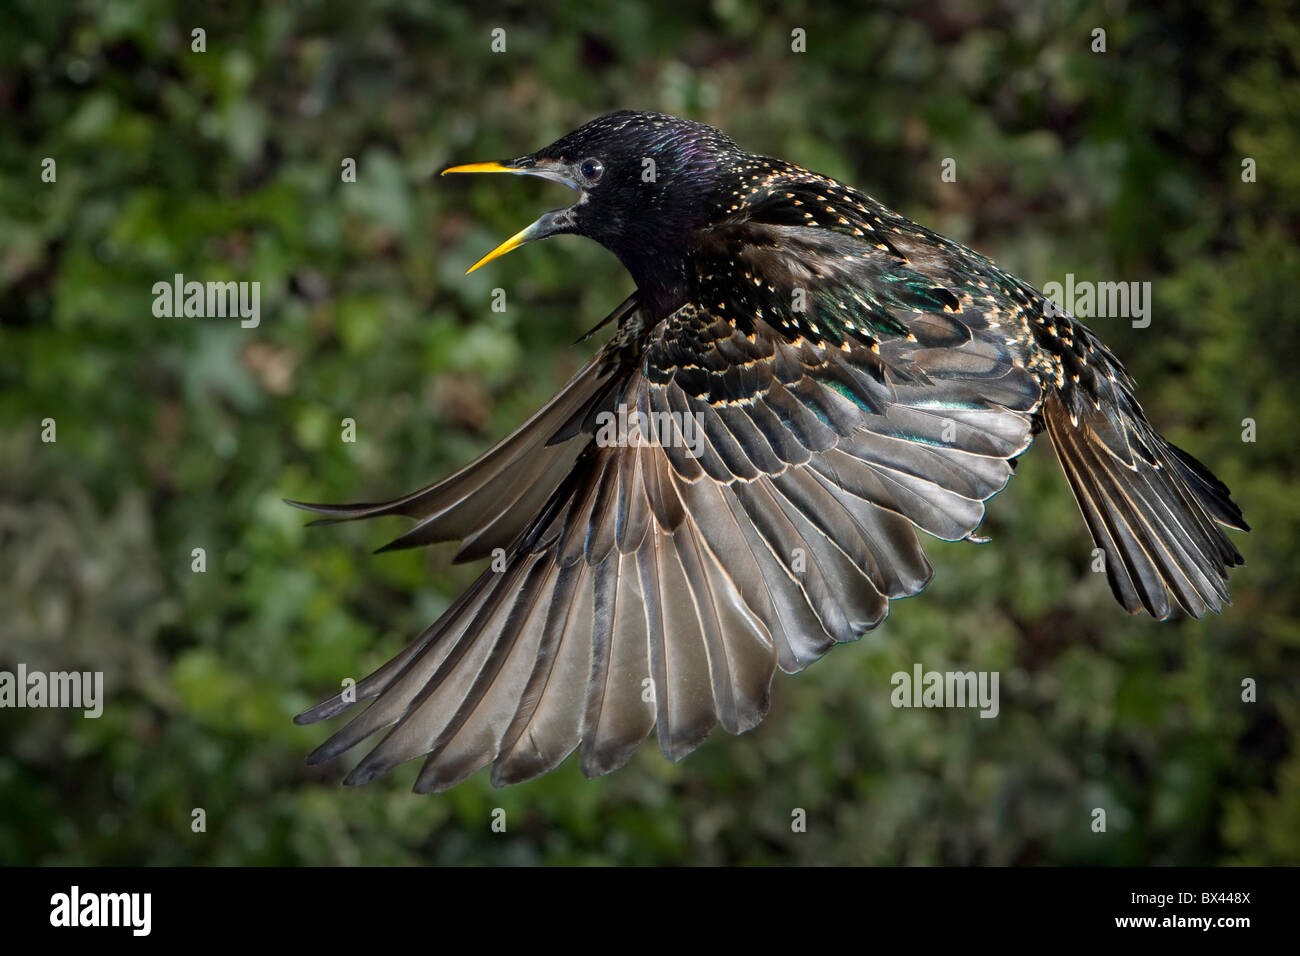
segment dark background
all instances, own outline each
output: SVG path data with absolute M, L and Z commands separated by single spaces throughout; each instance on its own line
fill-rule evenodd
M 0 16 L 0 669 L 102 669 L 109 701 L 99 721 L 68 711 L 0 711 L 0 863 L 297 864 L 520 863 L 1223 864 L 1300 862 L 1295 366 L 1299 359 L 1300 33 L 1292 4 L 898 3 L 875 5 L 704 3 L 168 3 L 17 1 Z M 493 245 L 569 195 L 549 184 L 496 177 L 437 180 L 445 165 L 524 154 L 613 108 L 651 108 L 715 123 L 745 145 L 851 182 L 921 222 L 973 245 L 1028 281 L 1151 281 L 1155 301 L 1149 329 L 1106 318 L 1091 323 L 1134 373 L 1152 422 L 1223 477 L 1256 530 L 1235 540 L 1250 563 L 1231 578 L 1235 605 L 1219 618 L 1161 624 L 1123 614 L 1089 564 L 1091 543 L 1048 448 L 1034 448 L 983 524 L 992 545 L 930 543 L 936 582 L 864 640 L 775 685 L 772 716 L 739 740 L 720 732 L 678 766 L 646 744 L 623 772 L 587 783 L 572 760 L 541 781 L 493 792 L 483 773 L 442 797 L 411 796 L 417 762 L 361 790 L 338 786 L 346 767 L 303 764 L 327 728 L 293 726 L 290 716 L 384 661 L 438 615 L 479 570 L 450 564 L 453 547 L 371 557 L 402 522 L 313 530 L 280 500 L 386 500 L 448 474 L 514 427 L 592 352 L 571 342 L 632 289 L 617 262 L 597 246 L 571 237 L 530 246 L 466 278 L 462 271 Z M 932 670 L 1000 670 L 1001 716 L 890 707 L 890 675 L 917 661 Z M 179 271 L 189 279 L 260 281 L 262 322 L 153 317 L 151 286 Z M 358 182 L 340 183 L 342 158 L 357 159 Z M 507 29 L 507 53 L 490 52 L 492 28 Z M 1243 678 L 1259 682 L 1258 703 L 1240 701 Z M 505 835 L 488 829 L 494 807 L 508 811 Z M 57 159 L 57 183 L 40 181 L 42 158 Z M 342 418 L 357 420 L 357 443 L 340 442 Z M 807 30 L 807 53 L 791 53 L 791 29 Z M 192 548 L 207 549 L 207 573 L 191 572 Z M 1107 809 L 1107 833 L 1091 832 L 1092 808 Z M 45 417 L 57 419 L 57 444 L 39 440 Z M 190 52 L 192 28 L 206 29 L 206 53 Z M 792 809 L 807 810 L 807 833 L 791 832 Z M 1256 160 L 1258 182 L 1242 183 L 1242 158 Z M 957 182 L 940 181 L 943 158 L 956 159 Z M 194 807 L 207 811 L 207 832 L 190 831 Z M 1090 52 L 1096 27 L 1106 29 L 1107 53 Z M 495 287 L 506 289 L 507 311 L 489 309 Z

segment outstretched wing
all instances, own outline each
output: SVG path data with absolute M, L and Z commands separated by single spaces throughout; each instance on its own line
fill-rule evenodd
M 899 254 L 849 235 L 777 223 L 749 223 L 709 236 L 696 257 L 702 294 L 653 326 L 634 308 L 625 310 L 617 336 L 543 411 L 478 461 L 438 485 L 389 504 L 322 510 L 335 519 L 401 513 L 419 521 L 395 546 L 463 538 L 465 558 L 507 547 L 506 570 L 489 571 L 415 643 L 354 688 L 370 705 L 312 754 L 313 763 L 331 759 L 383 728 L 392 728 L 346 779 L 361 784 L 416 756 L 428 755 L 415 790 L 444 790 L 490 762 L 497 786 L 529 779 L 555 767 L 576 748 L 588 777 L 617 769 L 655 727 L 664 754 L 677 760 L 699 745 L 716 723 L 735 734 L 752 728 L 766 714 L 774 669 L 797 672 L 838 642 L 855 640 L 883 620 L 890 600 L 919 592 L 932 576 L 915 529 L 952 541 L 971 535 L 1028 441 L 1042 387 L 980 304 L 917 272 L 894 281 Z M 710 283 L 708 269 L 725 264 L 747 276 L 748 287 Z M 339 696 L 299 716 L 302 723 L 333 716 L 351 706 Z

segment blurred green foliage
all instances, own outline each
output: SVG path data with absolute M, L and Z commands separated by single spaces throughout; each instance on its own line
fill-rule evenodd
M 1297 367 L 1300 362 L 1300 81 L 1300 26 L 1283 0 L 1145 10 L 1124 2 L 815 4 L 803 2 L 456 4 L 426 2 L 173 4 L 148 0 L 14 1 L 0 15 L 0 668 L 102 669 L 109 699 L 101 720 L 61 710 L 0 712 L 0 863 L 296 864 L 523 863 L 1300 863 L 1300 850 Z M 370 557 L 400 523 L 311 530 L 281 499 L 384 500 L 450 473 L 538 407 L 593 348 L 569 343 L 631 290 L 612 256 L 577 238 L 538 244 L 465 278 L 475 258 L 563 196 L 543 182 L 434 178 L 445 164 L 520 155 L 613 108 L 652 108 L 714 122 L 747 146 L 845 179 L 922 222 L 973 245 L 1038 286 L 1065 278 L 1153 282 L 1153 324 L 1093 323 L 1138 378 L 1150 418 L 1226 480 L 1256 531 L 1237 540 L 1250 564 L 1232 577 L 1235 606 L 1219 618 L 1163 624 L 1124 615 L 1088 564 L 1091 544 L 1048 449 L 1035 448 L 989 511 L 986 547 L 931 542 L 936 582 L 857 646 L 837 650 L 797 679 L 777 677 L 773 713 L 757 731 L 735 740 L 720 732 L 678 766 L 647 744 L 623 772 L 587 783 L 573 761 L 538 782 L 494 792 L 482 774 L 442 797 L 411 796 L 416 763 L 362 790 L 339 787 L 344 768 L 304 766 L 325 729 L 295 727 L 289 717 L 404 647 L 475 576 L 445 548 Z M 931 669 L 1000 669 L 1001 716 L 891 708 L 889 676 L 916 661 Z M 151 285 L 180 272 L 190 279 L 260 280 L 262 323 L 153 317 Z M 1108 809 L 1107 833 L 1090 831 L 1092 807 Z M 491 808 L 507 810 L 508 832 L 489 831 Z M 790 52 L 791 29 L 807 30 L 807 53 Z M 58 443 L 40 442 L 42 419 L 56 419 Z M 506 28 L 507 52 L 490 52 L 492 28 Z M 1241 703 L 1245 677 L 1259 682 L 1259 702 Z M 340 182 L 343 158 L 357 160 L 357 183 Z M 807 833 L 791 832 L 792 809 L 808 811 Z M 956 158 L 957 183 L 940 181 L 943 158 Z M 339 441 L 345 417 L 357 421 L 357 443 Z M 490 311 L 492 288 L 506 289 L 508 310 Z M 1256 160 L 1258 182 L 1242 182 L 1242 157 Z M 57 182 L 41 182 L 43 158 L 57 160 Z M 1107 52 L 1090 52 L 1095 27 L 1107 30 Z M 206 53 L 190 51 L 193 28 L 206 29 Z M 207 832 L 190 830 L 194 807 L 207 810 Z M 207 573 L 190 571 L 196 547 L 207 550 Z

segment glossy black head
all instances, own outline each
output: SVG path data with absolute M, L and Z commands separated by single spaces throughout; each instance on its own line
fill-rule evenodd
M 682 252 L 689 234 L 721 216 L 722 197 L 731 195 L 729 185 L 751 158 L 723 133 L 710 126 L 657 113 L 620 111 L 595 119 L 539 151 L 507 162 L 454 167 L 446 172 L 505 172 L 539 176 L 568 185 L 579 193 L 574 204 L 547 213 L 478 262 L 474 269 L 526 242 L 559 234 L 581 234 L 598 242 L 617 255 L 645 293 L 653 293 L 657 287 L 678 281 L 685 268 Z
M 598 118 L 529 157 L 539 164 L 555 164 L 572 167 L 582 194 L 570 209 L 574 232 L 597 241 L 625 259 L 642 247 L 656 244 L 661 237 L 686 232 L 706 224 L 712 212 L 711 199 L 721 183 L 721 173 L 727 165 L 746 156 L 732 140 L 711 126 L 655 113 L 621 111 Z

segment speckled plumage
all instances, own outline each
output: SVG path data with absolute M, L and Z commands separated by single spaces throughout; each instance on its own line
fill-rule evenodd
M 490 571 L 407 650 L 356 687 L 356 699 L 374 702 L 312 756 L 329 760 L 383 727 L 393 728 L 347 778 L 362 783 L 407 759 L 428 754 L 416 790 L 444 790 L 491 761 L 497 785 L 546 773 L 577 747 L 588 776 L 615 770 L 656 726 L 663 751 L 676 760 L 696 747 L 716 723 L 737 734 L 762 720 L 775 670 L 798 671 L 838 642 L 855 640 L 884 620 L 890 600 L 916 594 L 932 576 L 916 530 L 950 541 L 971 537 L 1035 433 L 1047 432 L 1125 608 L 1167 618 L 1179 606 L 1196 617 L 1227 604 L 1226 571 L 1242 560 L 1219 526 L 1247 527 L 1221 482 L 1151 429 L 1119 361 L 1073 317 L 1053 314 L 1042 294 L 971 250 L 912 222 L 851 187 L 779 160 L 751 155 L 712 127 L 657 114 L 622 112 L 600 118 L 540 151 L 490 171 L 533 172 L 566 181 L 581 193 L 574 206 L 547 214 L 544 235 L 574 232 L 613 250 L 636 280 L 638 290 L 610 315 L 615 334 L 553 401 L 487 454 L 443 482 L 385 505 L 309 506 L 336 520 L 400 513 L 418 521 L 392 548 L 460 539 L 462 560 L 504 551 L 506 570 Z M 671 431 L 650 442 L 607 446 L 596 440 L 600 414 L 622 406 L 668 421 L 698 421 L 703 439 L 697 446 Z M 340 695 L 301 716 L 304 723 L 332 716 L 351 705 Z

